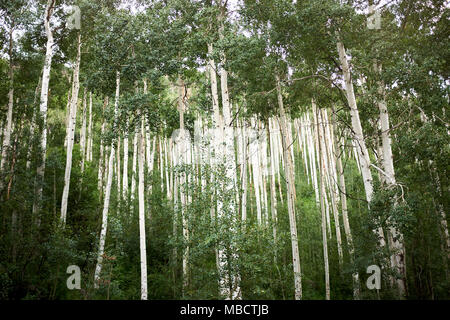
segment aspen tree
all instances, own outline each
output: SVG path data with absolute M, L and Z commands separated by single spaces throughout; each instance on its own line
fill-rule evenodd
M 326 191 L 325 190 L 325 184 L 324 177 L 325 165 L 323 159 L 324 150 L 322 148 L 321 143 L 319 143 L 318 146 L 319 173 L 320 179 L 320 197 L 321 201 L 320 205 L 321 209 L 321 219 L 323 251 L 324 258 L 325 280 L 325 286 L 326 300 L 330 300 L 330 281 L 329 270 L 328 251 L 326 231 L 325 212 L 325 205 L 324 200 Z M 321 140 L 321 136 L 319 120 L 317 109 L 313 107 L 313 111 L 315 114 L 315 120 L 317 131 L 318 140 Z
M 33 215 L 36 219 L 36 225 L 40 226 L 40 219 L 37 215 L 41 208 L 42 202 L 42 195 L 44 179 L 46 159 L 47 141 L 47 119 L 48 95 L 50 75 L 53 53 L 53 46 L 54 42 L 53 33 L 51 29 L 50 22 L 54 9 L 56 0 L 48 0 L 47 3 L 44 15 L 44 23 L 46 38 L 47 36 L 46 51 L 42 76 L 42 82 L 40 100 L 39 115 L 42 120 L 42 128 L 40 131 L 40 147 L 39 164 L 37 168 L 37 173 L 35 193 L 35 197 L 33 205 Z
M 99 283 L 102 267 L 104 251 L 106 237 L 108 218 L 108 214 L 110 202 L 111 189 L 113 177 L 113 168 L 115 149 L 113 141 L 110 146 L 110 153 L 109 157 L 107 179 L 106 186 L 103 209 L 102 218 L 102 223 L 99 243 L 99 247 L 94 277 L 94 287 L 97 288 L 99 287 Z M 114 110 L 115 118 L 117 117 L 120 89 L 120 72 L 116 70 L 116 84 L 115 103 Z
M 10 26 L 9 35 L 9 48 L 8 52 L 9 58 L 9 65 L 8 74 L 9 80 L 8 103 L 8 108 L 7 112 L 6 123 L 3 134 L 2 144 L 2 148 L 0 164 L 0 174 L 3 174 L 4 171 L 8 153 L 11 146 L 10 144 L 12 128 L 13 105 L 14 103 L 14 70 L 12 52 L 13 54 L 13 36 L 14 26 Z M 3 189 L 3 179 L 0 178 L 0 190 Z
M 295 204 L 294 200 L 295 188 L 295 183 L 292 179 L 293 177 L 292 170 L 293 172 L 292 164 L 290 157 L 289 147 L 290 143 L 286 124 L 287 120 L 284 109 L 281 87 L 279 75 L 275 76 L 279 111 L 280 119 L 281 137 L 285 163 L 287 191 L 287 198 L 289 218 L 291 239 L 292 253 L 295 290 L 295 300 L 302 300 L 302 291 L 300 259 L 299 255 L 297 231 L 295 211 Z
M 86 132 L 87 118 L 86 120 L 87 114 L 87 89 L 85 88 L 84 87 L 83 102 L 82 124 L 82 125 L 80 133 L 80 146 L 82 159 L 81 166 L 81 171 L 83 174 L 86 158 L 86 143 L 87 145 L 86 136 Z
M 70 183 L 72 164 L 72 154 L 74 143 L 74 138 L 76 126 L 76 118 L 78 97 L 79 85 L 79 72 L 81 56 L 81 35 L 79 32 L 77 43 L 77 55 L 76 62 L 74 67 L 73 82 L 73 87 L 72 96 L 70 102 L 68 128 L 67 144 L 66 159 L 66 164 L 64 182 L 64 186 L 61 203 L 61 214 L 60 218 L 63 228 L 66 222 L 68 199 L 70 187 Z
M 92 105 L 93 104 L 92 97 L 92 92 L 89 92 L 89 115 L 88 130 L 87 149 L 87 153 L 86 158 L 87 156 L 87 161 L 91 162 L 92 161 L 92 157 L 93 139 L 93 135 L 92 130 L 93 124 Z
M 109 103 L 109 98 L 107 95 L 104 99 L 104 101 L 102 111 L 102 122 L 101 131 L 100 144 L 99 157 L 98 178 L 98 189 L 100 192 L 100 198 L 102 197 L 103 191 L 104 169 L 107 165 L 103 165 L 104 159 L 105 157 L 105 159 L 108 157 L 104 156 L 108 152 L 104 152 L 104 140 L 103 138 L 105 130 L 106 122 L 105 124 L 104 112 Z
M 141 129 L 139 133 L 139 154 L 138 158 L 139 158 L 138 164 L 139 168 L 139 184 L 138 188 L 139 200 L 139 227 L 140 249 L 141 280 L 141 300 L 147 300 L 147 266 L 146 243 L 145 218 L 144 177 L 144 139 L 145 135 L 144 126 L 144 121 L 142 118 L 141 123 Z
M 334 135 L 335 139 L 333 139 L 335 153 L 334 153 L 336 160 L 336 167 L 337 173 L 339 177 L 339 187 L 343 220 L 344 228 L 350 258 L 350 262 L 353 266 L 355 258 L 353 239 L 351 232 L 348 216 L 346 188 L 344 173 L 342 162 L 342 156 L 344 153 L 343 147 L 339 146 L 336 136 L 337 134 L 337 125 L 335 112 L 333 107 L 332 114 L 332 120 Z M 353 296 L 355 300 L 360 300 L 360 292 L 359 275 L 357 271 L 353 271 L 352 275 L 353 283 Z

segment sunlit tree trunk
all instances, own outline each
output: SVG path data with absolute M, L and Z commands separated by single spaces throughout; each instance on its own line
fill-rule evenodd
M 113 169 L 115 149 L 113 143 L 111 143 L 110 148 L 110 153 L 108 167 L 108 173 L 106 185 L 104 201 L 102 217 L 102 224 L 99 243 L 99 247 L 94 277 L 94 284 L 95 288 L 99 288 L 99 283 L 102 267 L 107 228 L 109 207 L 110 203 L 111 188 L 112 184 L 113 176 Z M 120 91 L 120 73 L 118 70 L 116 73 L 116 89 L 115 104 L 114 111 L 115 117 L 117 117 L 119 97 Z
M 48 0 L 47 3 L 44 15 L 44 21 L 45 33 L 47 38 L 45 59 L 42 76 L 42 81 L 39 114 L 42 126 L 40 132 L 40 147 L 39 164 L 37 168 L 37 172 L 35 193 L 35 197 L 33 205 L 33 215 L 36 220 L 36 225 L 40 226 L 40 217 L 37 216 L 42 206 L 42 197 L 45 169 L 46 161 L 47 139 L 47 119 L 48 95 L 50 75 L 53 53 L 53 48 L 54 42 L 53 35 L 50 24 L 50 20 L 52 16 L 56 0 Z
M 67 143 L 66 158 L 66 164 L 64 181 L 64 185 L 61 203 L 61 214 L 60 218 L 63 228 L 66 222 L 68 199 L 70 187 L 70 183 L 72 164 L 72 153 L 74 144 L 74 140 L 76 125 L 76 118 L 78 97 L 79 87 L 79 72 L 81 56 L 81 35 L 79 32 L 78 37 L 77 54 L 76 63 L 74 67 L 72 96 L 70 102 L 69 114 Z

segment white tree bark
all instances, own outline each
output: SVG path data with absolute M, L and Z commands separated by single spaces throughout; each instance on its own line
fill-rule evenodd
M 336 164 L 337 173 L 339 177 L 339 185 L 341 204 L 343 220 L 344 227 L 350 259 L 350 262 L 353 266 L 355 258 L 353 240 L 352 236 L 348 217 L 348 213 L 345 180 L 342 162 L 342 155 L 344 154 L 344 150 L 339 146 L 336 138 L 337 132 L 337 128 L 336 117 L 333 109 L 333 115 L 332 120 L 335 133 L 333 141 L 334 145 Z M 353 296 L 355 300 L 360 300 L 360 292 L 359 275 L 357 271 L 352 272 L 353 284 Z
M 77 55 L 76 62 L 74 67 L 72 96 L 70 102 L 68 128 L 67 144 L 66 159 L 66 164 L 64 181 L 64 185 L 61 203 L 61 214 L 60 219 L 63 228 L 66 222 L 68 199 L 70 187 L 70 181 L 72 165 L 72 153 L 74 144 L 74 140 L 76 125 L 76 118 L 78 97 L 79 87 L 79 72 L 81 56 L 81 35 L 79 32 L 78 36 Z
M 337 48 L 341 65 L 343 71 L 347 100 L 350 108 L 351 122 L 352 122 L 353 138 L 356 144 L 356 148 L 360 163 L 361 171 L 363 178 L 364 187 L 365 189 L 366 199 L 369 204 L 372 199 L 373 193 L 373 184 L 372 175 L 370 169 L 370 160 L 368 150 L 366 146 L 358 111 L 350 70 L 344 45 L 341 41 L 338 41 Z M 376 232 L 380 242 L 380 246 L 385 246 L 385 240 L 383 231 L 380 226 Z
M 389 117 L 385 99 L 385 93 L 384 82 L 380 80 L 378 83 L 378 92 L 380 96 L 378 100 L 378 105 L 380 116 L 382 151 L 381 157 L 387 184 L 391 187 L 395 187 L 396 183 L 393 161 L 392 146 L 390 135 Z M 395 267 L 400 276 L 396 280 L 400 296 L 404 298 L 406 286 L 405 285 L 406 268 L 404 260 L 404 251 L 403 236 L 397 228 L 391 226 L 389 227 L 390 237 L 390 248 L 394 251 L 391 257 L 391 265 Z M 381 73 L 381 65 L 377 65 L 375 61 L 375 70 L 379 73 Z
M 109 98 L 107 95 L 104 100 L 102 121 L 101 131 L 100 146 L 99 162 L 98 169 L 98 189 L 100 194 L 103 194 L 103 187 L 104 173 L 104 169 L 102 168 L 107 167 L 103 165 L 104 159 L 104 144 L 103 137 L 105 130 L 106 123 L 105 122 L 104 115 L 104 111 L 108 105 L 109 103 Z
M 278 75 L 275 76 L 280 119 L 281 135 L 285 164 L 287 191 L 287 197 L 289 218 L 291 239 L 292 253 L 295 290 L 295 300 L 302 300 L 302 286 L 301 279 L 302 281 L 301 271 L 297 232 L 295 209 L 295 181 L 292 180 L 293 176 L 292 171 L 293 171 L 292 164 L 290 157 L 291 156 L 289 150 L 290 141 L 288 141 L 287 124 L 286 114 L 284 110 L 280 79 Z
M 85 88 L 84 87 L 83 104 L 82 125 L 80 133 L 80 147 L 82 159 L 81 166 L 81 171 L 83 174 L 85 165 L 86 157 L 86 135 L 87 115 L 87 89 Z
M 47 119 L 48 95 L 50 75 L 53 53 L 53 49 L 54 39 L 50 24 L 50 20 L 52 16 L 56 0 L 48 0 L 47 3 L 44 15 L 44 26 L 47 39 L 46 48 L 46 52 L 43 69 L 40 102 L 39 114 L 42 121 L 42 128 L 40 136 L 40 162 L 37 168 L 36 189 L 32 212 L 36 219 L 36 224 L 40 226 L 40 219 L 37 215 L 41 208 L 42 202 L 42 195 L 44 179 L 46 160 L 47 134 Z
M 139 199 L 139 226 L 140 248 L 140 254 L 141 276 L 141 300 L 147 300 L 147 267 L 146 244 L 145 217 L 145 210 L 144 187 L 144 152 L 145 146 L 144 139 L 145 135 L 144 126 L 144 122 L 142 119 L 141 124 L 141 130 L 139 134 L 139 170 L 139 185 L 138 189 Z
M 87 153 L 86 158 L 87 156 L 87 161 L 92 161 L 92 157 L 93 139 L 92 131 L 93 127 L 93 123 L 92 106 L 93 101 L 92 100 L 92 92 L 89 92 L 89 115 L 88 130 L 87 149 Z
M 129 151 L 128 140 L 128 133 L 126 128 L 124 131 L 123 145 L 124 144 L 123 164 L 123 168 L 122 183 L 123 181 L 122 188 L 122 196 L 124 201 L 128 201 L 128 155 Z M 128 119 L 127 122 L 126 127 L 128 127 Z
M 136 131 L 133 138 L 133 150 L 132 169 L 132 173 L 131 192 L 131 201 L 133 202 L 135 198 L 136 184 L 136 177 L 137 169 L 136 171 L 137 159 L 137 151 L 138 135 L 137 131 Z M 145 136 L 145 131 L 144 133 L 144 138 Z M 149 145 L 148 141 L 147 144 L 148 145 Z
M 97 288 L 99 287 L 99 283 L 102 267 L 104 251 L 107 230 L 108 216 L 110 201 L 111 190 L 113 175 L 113 169 L 115 149 L 112 142 L 110 148 L 110 153 L 108 167 L 108 173 L 105 193 L 103 210 L 102 215 L 102 224 L 99 243 L 99 249 L 97 258 L 97 262 L 95 270 L 94 279 L 94 287 Z M 115 107 L 114 112 L 117 117 L 120 88 L 120 73 L 118 70 L 116 73 L 116 86 Z
M 8 152 L 10 148 L 11 144 L 12 118 L 13 113 L 14 95 L 14 75 L 12 54 L 13 50 L 13 35 L 14 27 L 11 25 L 9 35 L 9 70 L 8 74 L 9 78 L 8 104 L 8 108 L 6 120 L 6 124 L 4 129 L 2 145 L 2 150 L 0 164 L 0 174 L 4 174 L 5 165 L 7 160 Z M 0 190 L 3 189 L 3 179 L 0 178 Z

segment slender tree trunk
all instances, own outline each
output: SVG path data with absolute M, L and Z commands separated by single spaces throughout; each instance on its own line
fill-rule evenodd
M 348 217 L 348 213 L 345 180 L 342 162 L 342 155 L 344 154 L 344 150 L 338 145 L 336 137 L 337 135 L 337 128 L 336 117 L 333 108 L 332 113 L 332 117 L 333 129 L 335 133 L 333 141 L 334 143 L 335 156 L 336 160 L 337 172 L 339 179 L 339 185 L 340 195 L 344 229 L 346 237 L 348 250 L 349 250 L 350 262 L 353 268 L 355 268 L 354 263 L 355 257 L 353 241 Z M 353 296 L 355 300 L 360 300 L 360 292 L 359 275 L 356 270 L 352 273 L 353 283 Z
M 367 202 L 370 204 L 373 194 L 373 186 L 372 175 L 370 169 L 370 160 L 368 150 L 366 146 L 361 124 L 359 116 L 359 112 L 357 107 L 350 70 L 346 54 L 345 48 L 342 42 L 339 40 L 337 44 L 337 48 L 341 65 L 343 72 L 347 99 L 350 109 L 351 121 L 352 123 L 353 137 L 356 144 L 356 148 L 360 163 L 361 171 L 363 179 L 366 197 Z M 385 240 L 383 231 L 380 226 L 376 231 L 382 248 L 385 244 Z
M 378 105 L 380 116 L 382 150 L 381 157 L 384 171 L 386 175 L 386 181 L 389 187 L 395 187 L 396 183 L 394 167 L 393 163 L 392 144 L 390 136 L 389 116 L 385 99 L 385 95 L 384 82 L 380 80 L 378 83 L 378 93 L 380 97 L 378 100 Z M 389 226 L 389 231 L 391 235 L 390 247 L 394 252 L 391 257 L 391 263 L 393 267 L 395 267 L 400 276 L 397 280 L 397 284 L 400 297 L 404 297 L 406 286 L 405 281 L 406 273 L 406 269 L 404 257 L 404 252 L 405 250 L 403 240 L 403 234 L 398 229 L 393 226 Z M 377 72 L 381 74 L 381 65 L 379 65 L 375 62 L 374 67 Z
M 92 161 L 92 157 L 93 139 L 92 131 L 93 127 L 93 123 L 92 106 L 92 92 L 89 92 L 89 115 L 88 130 L 87 149 L 87 153 L 86 158 L 87 156 L 87 161 L 91 162 Z
M 4 130 L 2 145 L 2 149 L 0 165 L 0 174 L 3 174 L 5 170 L 5 165 L 8 157 L 8 153 L 10 148 L 12 125 L 13 106 L 14 100 L 14 79 L 13 60 L 12 56 L 13 50 L 13 35 L 14 27 L 11 25 L 9 35 L 9 70 L 8 74 L 9 78 L 8 106 L 8 108 L 6 120 L 6 124 Z M 0 192 L 3 187 L 4 182 L 3 177 L 0 176 Z
M 133 141 L 133 150 L 132 169 L 132 174 L 131 193 L 131 200 L 133 203 L 135 198 L 136 184 L 136 177 L 137 169 L 136 171 L 137 159 L 137 150 L 138 138 L 138 134 L 137 130 L 134 134 Z
M 37 226 L 40 226 L 40 218 L 38 215 L 42 205 L 42 197 L 46 160 L 47 134 L 47 119 L 48 97 L 50 75 L 53 53 L 53 46 L 54 42 L 53 35 L 50 24 L 50 20 L 53 13 L 56 0 L 48 0 L 44 16 L 44 26 L 47 39 L 46 48 L 46 52 L 42 76 L 42 82 L 40 102 L 40 108 L 39 108 L 42 127 L 40 137 L 40 162 L 37 168 L 37 173 L 35 193 L 35 197 L 33 205 L 33 215 Z
M 275 76 L 280 119 L 281 135 L 285 164 L 286 176 L 288 209 L 289 217 L 291 239 L 293 266 L 295 290 L 295 300 L 302 300 L 302 281 L 300 261 L 297 232 L 294 197 L 295 191 L 295 181 L 292 180 L 293 174 L 292 162 L 291 162 L 289 149 L 290 141 L 288 141 L 287 124 L 286 116 L 284 108 L 280 80 L 279 75 Z
M 322 148 L 322 144 L 319 142 L 318 147 L 319 169 L 320 181 L 321 217 L 322 236 L 323 248 L 324 261 L 325 277 L 325 282 L 326 300 L 330 300 L 330 284 L 329 273 L 328 250 L 327 246 L 326 225 L 325 205 L 324 200 L 326 191 L 325 190 L 325 178 L 324 180 L 325 167 L 324 158 L 323 160 L 325 150 Z M 318 139 L 321 140 L 321 133 L 319 121 L 318 111 L 314 107 L 313 111 L 316 115 L 315 117 L 316 123 Z
M 144 127 L 144 120 L 141 120 L 141 130 L 139 134 L 139 170 L 139 185 L 138 189 L 139 201 L 139 224 L 140 244 L 141 278 L 141 300 L 147 300 L 147 267 L 146 244 L 145 215 L 144 183 L 144 150 L 145 146 L 144 141 L 145 134 Z
M 102 124 L 101 128 L 100 147 L 99 159 L 98 172 L 98 188 L 100 195 L 100 200 L 102 197 L 103 191 L 104 169 L 102 169 L 106 166 L 103 166 L 104 158 L 106 158 L 104 154 L 105 154 L 104 149 L 104 141 L 103 137 L 105 130 L 106 123 L 105 122 L 104 116 L 104 112 L 109 103 L 109 98 L 107 95 L 104 100 L 104 102 L 102 112 Z
M 125 129 L 123 141 L 124 147 L 123 164 L 123 168 L 122 183 L 123 181 L 122 188 L 122 196 L 125 202 L 128 198 L 128 155 L 129 151 L 128 140 L 128 134 L 127 130 L 128 124 L 128 120 L 127 122 L 126 129 Z
M 99 243 L 99 248 L 96 267 L 94 277 L 94 284 L 95 288 L 99 288 L 99 283 L 102 267 L 107 228 L 108 216 L 110 201 L 111 189 L 113 177 L 113 169 L 115 149 L 112 142 L 110 148 L 110 153 L 108 167 L 108 174 L 105 193 L 103 210 L 102 217 L 102 224 Z M 115 117 L 117 117 L 119 97 L 120 91 L 120 73 L 118 70 L 116 73 L 116 88 L 115 105 L 114 109 Z
M 81 35 L 79 32 L 78 37 L 77 54 L 76 63 L 74 67 L 73 82 L 74 83 L 70 105 L 69 111 L 68 132 L 67 140 L 66 163 L 64 182 L 64 186 L 63 191 L 61 205 L 61 216 L 60 218 L 62 226 L 64 227 L 66 222 L 68 199 L 70 187 L 70 183 L 72 164 L 72 154 L 74 143 L 74 138 L 76 126 L 76 117 L 78 97 L 79 85 L 79 71 L 81 56 Z
M 84 171 L 85 162 L 86 158 L 86 133 L 87 103 L 87 89 L 85 88 L 84 87 L 83 104 L 82 125 L 80 133 L 80 145 L 82 161 L 81 164 L 81 173 L 85 172 Z

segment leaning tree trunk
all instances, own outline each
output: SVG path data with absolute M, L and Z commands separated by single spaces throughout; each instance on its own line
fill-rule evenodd
M 373 194 L 373 184 L 372 175 L 370 169 L 370 160 L 368 150 L 366 146 L 358 110 L 349 66 L 344 45 L 341 41 L 338 41 L 337 48 L 343 73 L 347 99 L 350 109 L 351 120 L 352 124 L 353 136 L 356 146 L 357 154 L 359 158 L 367 202 L 370 204 Z M 376 230 L 380 243 L 381 248 L 385 245 L 385 240 L 383 231 L 381 227 Z
M 102 224 L 99 243 L 99 249 L 97 258 L 97 262 L 95 270 L 94 279 L 94 283 L 95 289 L 99 287 L 100 274 L 101 274 L 105 243 L 107 230 L 108 214 L 110 202 L 111 189 L 113 177 L 113 169 L 115 149 L 113 142 L 110 147 L 110 153 L 108 167 L 108 174 L 105 193 L 103 210 L 102 217 Z M 120 90 L 120 73 L 118 70 L 116 73 L 116 91 L 114 112 L 116 119 L 118 111 L 118 106 Z
M 289 150 L 290 141 L 288 141 L 287 124 L 286 116 L 283 104 L 283 101 L 281 89 L 280 79 L 278 75 L 275 76 L 280 119 L 281 137 L 285 164 L 287 191 L 287 197 L 289 218 L 291 239 L 292 253 L 295 290 L 295 300 L 302 300 L 302 283 L 300 259 L 299 253 L 297 231 L 295 211 L 295 203 L 294 199 L 295 189 L 295 181 L 292 180 L 293 176 L 292 170 L 293 171 L 290 151 Z
M 37 216 L 42 204 L 42 196 L 44 179 L 46 160 L 47 134 L 47 118 L 48 98 L 48 94 L 53 51 L 54 39 L 50 24 L 50 20 L 53 12 L 56 0 L 48 0 L 44 17 L 44 25 L 47 38 L 46 48 L 46 52 L 43 70 L 40 103 L 40 108 L 39 108 L 42 127 L 40 135 L 40 162 L 37 168 L 37 172 L 35 193 L 35 197 L 33 205 L 33 214 L 37 226 L 40 226 L 40 217 Z
M 65 174 L 64 181 L 64 185 L 61 203 L 61 216 L 60 218 L 62 226 L 64 226 L 66 222 L 68 199 L 69 192 L 70 186 L 70 181 L 72 165 L 72 154 L 74 142 L 75 129 L 76 125 L 76 117 L 78 96 L 79 86 L 79 73 L 81 54 L 81 36 L 79 32 L 78 37 L 77 54 L 76 63 L 74 67 L 72 96 L 70 102 L 68 128 L 66 162 Z

